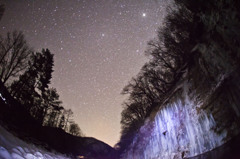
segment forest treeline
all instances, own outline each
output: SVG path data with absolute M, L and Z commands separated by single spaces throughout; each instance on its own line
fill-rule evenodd
M 72 109 L 65 109 L 62 102 L 59 98 L 59 95 L 56 89 L 49 86 L 51 82 L 54 64 L 54 56 L 49 49 L 44 49 L 40 52 L 36 52 L 31 49 L 25 39 L 24 34 L 20 31 L 16 31 L 12 32 L 8 32 L 6 36 L 0 36 L 0 77 L 1 81 L 16 100 L 23 105 L 24 109 L 26 109 L 29 114 L 35 118 L 41 125 L 53 127 L 60 128 L 69 133 L 78 136 L 82 136 L 81 130 L 78 125 L 72 120 L 73 114 Z M 4 5 L 0 5 L 0 20 L 4 13 Z
M 240 34 L 239 30 L 240 26 L 240 1 L 234 0 L 173 0 L 172 6 L 168 8 L 168 13 L 162 26 L 158 29 L 156 38 L 148 42 L 146 53 L 150 60 L 143 66 L 137 76 L 132 78 L 128 84 L 122 90 L 122 95 L 128 95 L 128 99 L 123 104 L 123 110 L 121 114 L 121 134 L 120 141 L 116 144 L 116 148 L 122 153 L 131 143 L 145 121 L 150 116 L 152 112 L 158 110 L 171 91 L 175 88 L 179 81 L 193 68 L 197 66 L 208 76 L 209 81 L 218 79 L 214 76 L 218 76 L 223 72 L 228 72 L 223 69 L 229 69 L 228 64 L 239 66 L 240 56 Z M 28 46 L 22 33 L 17 31 L 12 33 L 8 33 L 6 37 L 0 37 L 0 76 L 2 81 L 9 90 L 12 95 L 20 102 L 31 115 L 43 125 L 58 127 L 71 133 L 71 123 L 69 118 L 73 113 L 69 110 L 64 109 L 63 105 L 55 88 L 49 88 L 52 76 L 54 63 L 53 54 L 47 49 L 43 49 L 42 52 L 35 52 Z M 0 18 L 3 13 L 4 7 L 0 6 Z
M 148 62 L 143 66 L 137 76 L 133 78 L 122 90 L 122 94 L 128 95 L 128 99 L 123 104 L 123 110 L 121 114 L 121 135 L 120 140 L 115 146 L 120 152 L 121 155 L 133 141 L 134 137 L 138 132 L 145 121 L 153 111 L 157 111 L 172 90 L 177 86 L 178 82 L 196 66 L 200 67 L 209 80 L 216 80 L 218 75 L 225 72 L 229 63 L 239 66 L 240 54 L 239 48 L 240 44 L 240 34 L 239 30 L 240 26 L 240 2 L 235 0 L 174 0 L 172 6 L 168 8 L 168 12 L 163 24 L 158 30 L 156 38 L 148 42 L 146 51 L 146 55 L 150 57 Z M 200 74 L 200 71 L 194 74 Z

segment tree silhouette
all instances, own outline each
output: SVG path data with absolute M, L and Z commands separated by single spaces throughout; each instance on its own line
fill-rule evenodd
M 28 46 L 25 40 L 23 33 L 21 32 L 14 31 L 13 33 L 7 33 L 7 37 L 5 38 L 1 38 L 0 41 L 0 78 L 4 85 L 10 78 L 14 78 L 13 79 L 17 77 L 23 72 L 27 69 L 28 63 L 27 63 L 30 56 L 33 52 Z
M 59 97 L 55 89 L 48 89 L 52 75 L 51 75 L 53 71 L 53 56 L 48 49 L 44 50 L 44 48 L 41 53 L 38 52 L 32 55 L 30 60 L 28 63 L 28 68 L 23 75 L 20 76 L 19 79 L 14 81 L 11 86 L 11 94 L 21 102 L 32 115 L 42 123 L 44 122 L 44 118 L 48 110 L 49 109 L 56 106 L 57 107 L 56 105 L 61 103 L 58 99 Z
M 73 115 L 73 113 L 71 109 L 67 109 L 69 110 L 64 110 L 63 114 L 65 115 L 65 121 L 63 129 L 66 131 L 68 131 L 68 126 L 70 125 L 71 119 L 70 119 Z
M 79 126 L 77 126 L 79 125 L 73 122 L 70 124 L 69 133 L 76 136 L 82 136 L 82 134 Z
M 166 17 L 164 25 L 158 30 L 156 38 L 148 42 L 148 46 L 145 54 L 150 57 L 150 61 L 144 65 L 136 77 L 131 80 L 127 86 L 123 88 L 122 94 L 128 94 L 129 96 L 128 100 L 124 104 L 124 108 L 121 115 L 122 115 L 121 123 L 122 127 L 121 134 L 121 139 L 119 144 L 121 152 L 121 147 L 126 148 L 132 140 L 135 135 L 143 124 L 146 118 L 149 117 L 153 110 L 158 109 L 168 94 L 182 77 L 185 72 L 191 67 L 192 53 L 191 51 L 194 46 L 191 42 L 190 38 L 192 34 L 193 29 L 196 29 L 192 23 L 193 19 L 193 14 L 185 7 L 179 5 L 169 10 L 168 16 Z
M 181 80 L 191 76 L 191 81 L 198 81 L 201 76 L 206 77 L 207 82 L 216 82 L 220 76 L 239 67 L 240 53 L 239 55 L 240 34 L 237 28 L 240 28 L 240 2 L 233 0 L 199 0 L 195 1 L 187 0 L 175 0 L 173 7 L 168 10 L 168 14 L 165 19 L 164 24 L 158 31 L 155 39 L 149 41 L 146 53 L 150 60 L 144 65 L 136 77 L 131 80 L 127 86 L 123 89 L 122 94 L 127 94 L 128 98 L 125 102 L 123 107 L 121 123 L 122 127 L 121 134 L 121 139 L 117 145 L 121 151 L 129 145 L 145 120 L 153 112 L 159 109 L 165 100 Z
M 60 121 L 58 127 L 62 129 L 64 129 L 65 124 L 64 126 L 65 122 L 65 117 L 63 113 L 60 119 Z
M 40 118 L 43 124 L 44 120 L 45 117 L 49 118 L 45 120 L 47 120 L 46 126 L 47 125 L 53 127 L 57 127 L 58 125 L 58 119 L 60 112 L 60 111 L 64 109 L 61 105 L 63 103 L 59 100 L 59 96 L 55 88 L 49 88 L 51 89 L 47 89 L 44 93 L 43 102 L 40 108 L 41 112 L 43 112 L 40 117 Z
M 67 110 L 62 106 L 62 102 L 59 100 L 59 96 L 55 88 L 48 88 L 51 81 L 53 70 L 54 62 L 53 55 L 48 49 L 44 49 L 40 52 L 33 52 L 28 46 L 25 40 L 23 33 L 15 31 L 12 33 L 7 33 L 7 37 L 5 38 L 0 37 L 0 76 L 2 83 L 8 86 L 10 83 L 9 89 L 10 93 L 17 101 L 23 105 L 22 109 L 26 110 L 29 114 L 33 116 L 38 122 L 44 126 L 58 127 L 68 132 L 69 132 L 71 126 L 71 133 L 75 135 L 80 135 L 80 129 L 78 125 L 73 122 L 71 118 L 73 114 L 72 109 Z M 4 6 L 0 4 L 0 19 L 4 11 Z
M 41 71 L 39 71 L 39 78 L 38 89 L 42 92 L 42 96 L 43 94 L 48 87 L 48 86 L 50 83 L 52 77 L 53 67 L 54 66 L 53 55 L 48 49 L 44 50 L 43 48 L 42 53 L 39 60 L 42 62 L 43 62 L 41 66 Z

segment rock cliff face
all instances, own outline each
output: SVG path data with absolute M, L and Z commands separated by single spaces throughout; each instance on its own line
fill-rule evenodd
M 222 74 L 214 75 L 212 79 L 210 79 L 209 73 L 204 72 L 204 66 L 198 63 L 198 65 L 193 66 L 171 92 L 167 97 L 158 110 L 152 113 L 138 132 L 129 148 L 122 156 L 122 158 L 127 159 L 143 158 L 146 159 L 173 159 L 191 157 L 204 153 L 222 145 L 240 133 L 240 126 L 240 85 L 238 81 L 240 80 L 239 71 L 234 67 L 222 71 Z M 213 67 L 212 70 L 216 72 L 219 67 Z

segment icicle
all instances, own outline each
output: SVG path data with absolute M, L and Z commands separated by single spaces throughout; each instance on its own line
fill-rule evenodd
M 172 159 L 195 156 L 211 150 L 223 144 L 223 139 L 227 133 L 217 134 L 213 130 L 216 124 L 211 114 L 207 114 L 203 111 L 197 112 L 197 108 L 198 106 L 194 100 L 189 98 L 188 92 L 188 88 L 185 83 L 184 88 L 183 95 L 185 99 L 180 101 L 180 98 L 174 102 L 168 104 L 158 112 L 156 116 L 154 121 L 155 125 L 152 131 L 147 140 L 149 141 L 145 147 L 140 149 L 144 151 L 139 151 L 133 143 L 135 147 L 134 151 L 130 150 L 128 151 L 129 153 L 123 158 L 128 159 L 132 159 L 133 157 L 131 152 L 134 152 L 134 158 L 155 159 Z M 142 147 L 139 144 L 138 147 Z

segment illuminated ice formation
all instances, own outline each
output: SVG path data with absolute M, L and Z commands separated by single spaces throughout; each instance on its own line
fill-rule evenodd
M 203 153 L 219 146 L 223 144 L 223 139 L 226 135 L 226 131 L 221 134 L 216 134 L 214 130 L 216 126 L 215 120 L 211 114 L 207 114 L 202 110 L 198 108 L 199 106 L 194 99 L 190 100 L 189 96 L 184 92 L 184 99 L 179 98 L 173 102 L 165 105 L 157 114 L 154 119 L 153 124 L 153 128 L 147 128 L 150 122 L 146 122 L 144 126 L 140 129 L 139 133 L 135 138 L 133 142 L 122 158 L 127 159 L 169 159 L 175 159 L 195 156 Z

